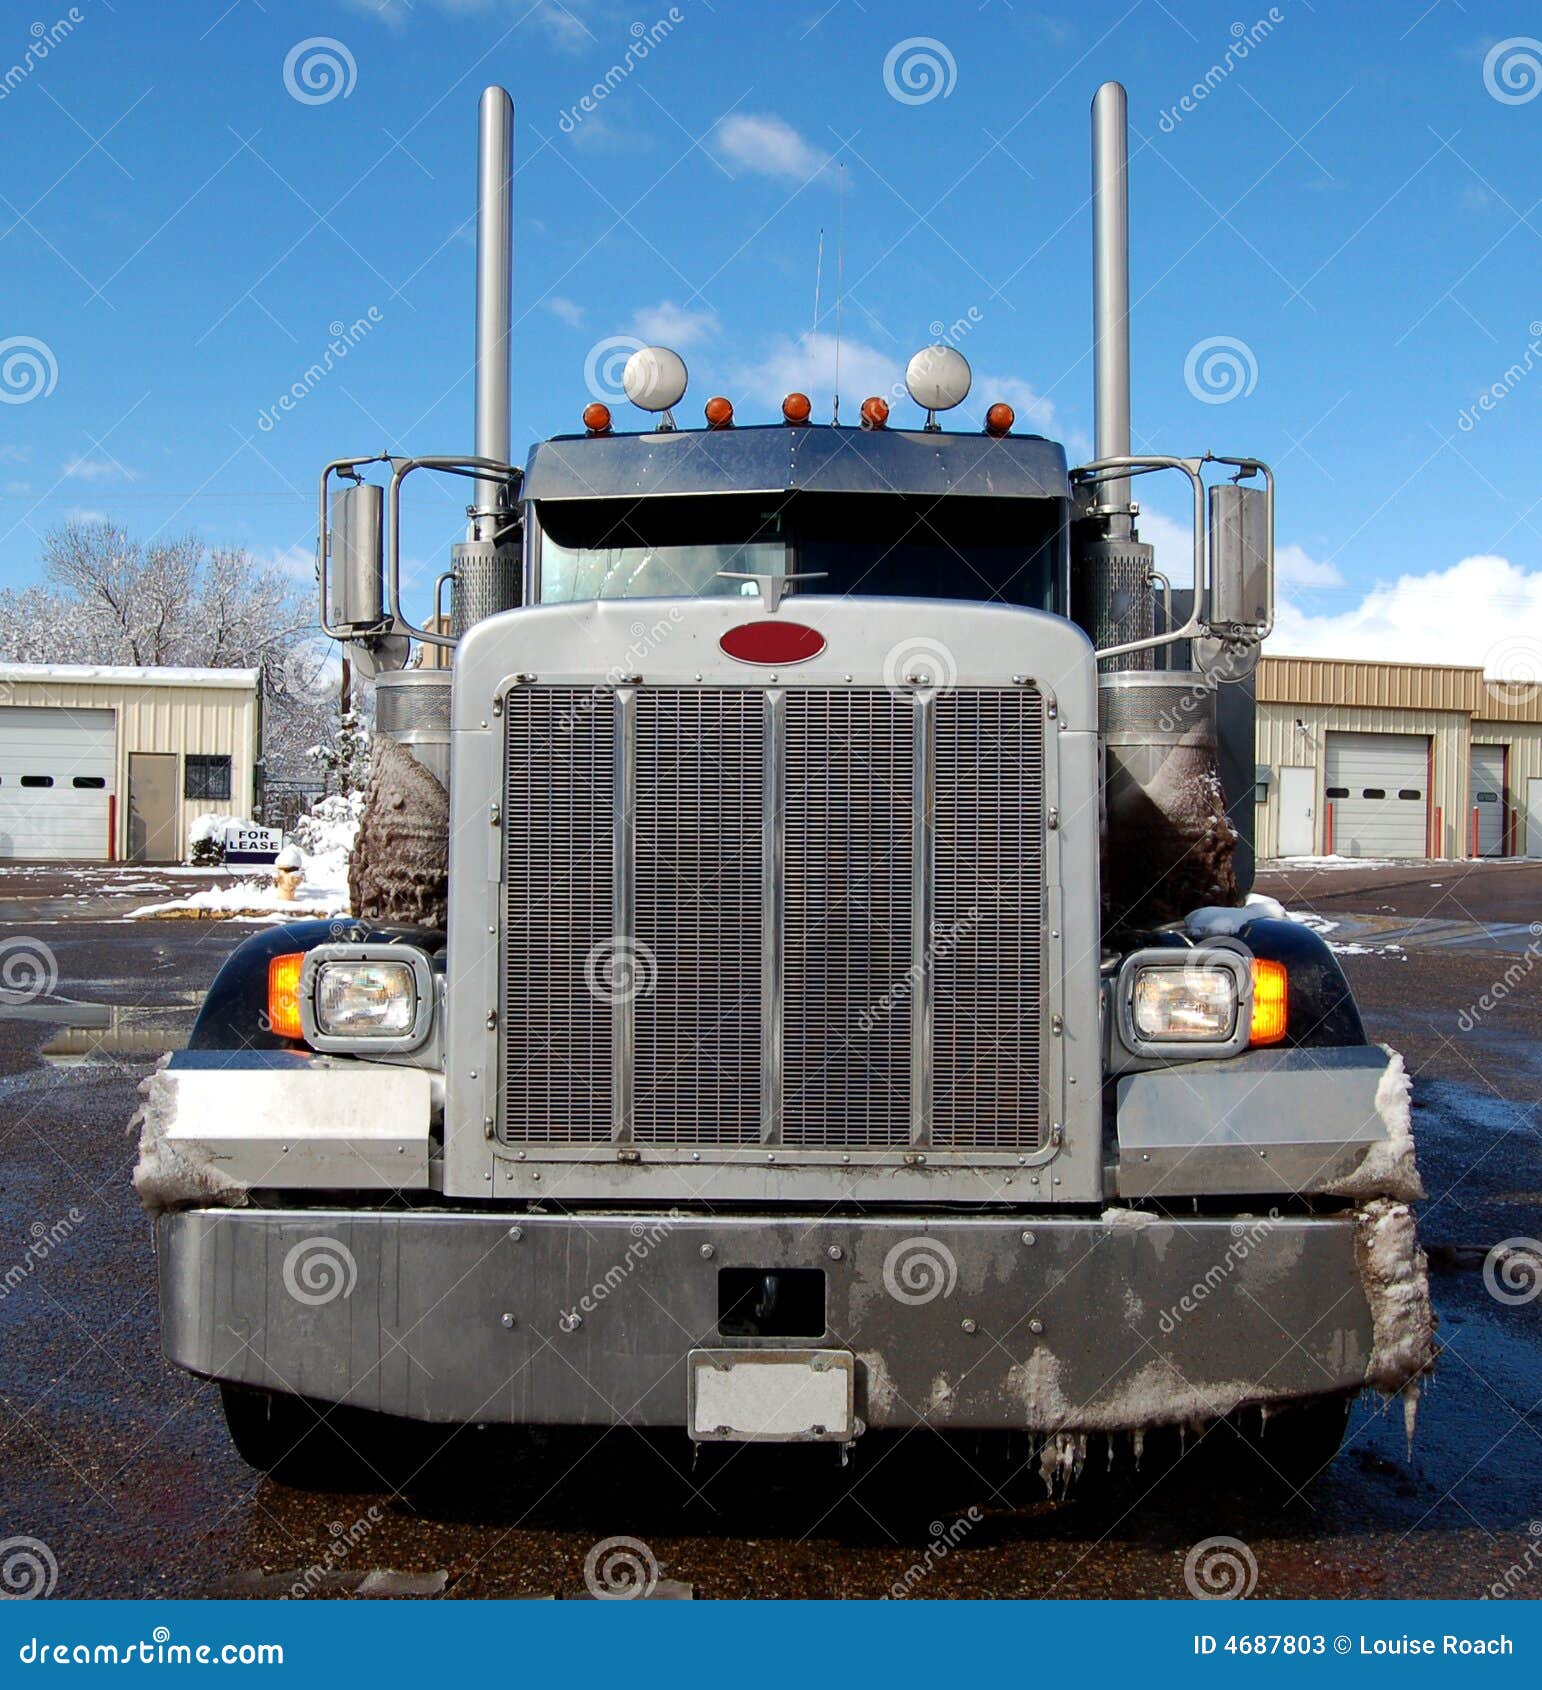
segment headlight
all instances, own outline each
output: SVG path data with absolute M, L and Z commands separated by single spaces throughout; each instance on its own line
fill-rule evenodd
M 415 1050 L 426 1041 L 431 1025 L 434 1000 L 433 976 L 426 955 L 408 947 L 379 945 L 327 945 L 307 953 L 299 991 L 301 1017 L 306 1041 L 317 1050 L 383 1054 Z
M 1251 959 L 1241 950 L 1216 945 L 1187 950 L 1155 949 L 1138 952 L 1125 960 L 1116 982 L 1117 1018 L 1121 1041 L 1133 1054 L 1155 1057 L 1233 1055 L 1247 1047 L 1252 999 Z

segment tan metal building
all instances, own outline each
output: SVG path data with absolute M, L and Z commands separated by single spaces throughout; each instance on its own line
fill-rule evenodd
M 1265 656 L 1256 675 L 1257 723 L 1256 854 L 1261 858 L 1331 854 L 1366 857 L 1542 856 L 1542 686 L 1486 679 L 1480 668 Z
M 206 669 L 55 665 L 0 665 L 0 860 L 179 862 L 186 855 L 190 823 L 202 813 L 248 818 L 253 814 L 261 736 L 260 671 L 253 669 Z

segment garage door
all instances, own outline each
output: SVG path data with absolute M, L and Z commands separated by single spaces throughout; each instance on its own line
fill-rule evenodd
M 1478 856 L 1503 856 L 1505 848 L 1505 774 L 1506 750 L 1504 746 L 1475 744 L 1471 747 L 1468 825 L 1470 834 L 1475 831 L 1475 851 Z
M 75 710 L 39 707 L 5 706 L 0 707 L 0 858 L 32 860 L 103 860 L 108 856 L 109 798 L 114 785 L 115 717 L 111 710 Z
M 1338 855 L 1366 857 L 1422 857 L 1427 854 L 1428 776 L 1429 740 L 1423 736 L 1389 734 L 1327 733 L 1325 798 L 1332 807 L 1333 848 Z

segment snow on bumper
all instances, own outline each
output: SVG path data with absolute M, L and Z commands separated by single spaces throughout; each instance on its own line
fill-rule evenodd
M 141 1086 L 144 1102 L 131 1125 L 139 1131 L 139 1157 L 132 1178 L 142 1202 L 152 1213 L 193 1205 L 245 1205 L 252 1190 L 427 1190 L 429 1183 L 429 1152 L 434 1080 L 426 1070 L 276 1051 L 180 1051 L 168 1059 Z
M 858 1416 L 869 1427 L 1019 1428 L 1041 1433 L 1109 1432 L 1209 1420 L 1250 1404 L 1275 1404 L 1370 1386 L 1389 1393 L 1414 1384 L 1429 1364 L 1431 1341 L 1424 1267 L 1402 1204 L 1331 1217 L 1195 1219 L 962 1218 L 792 1216 L 770 1220 L 645 1212 L 568 1217 L 525 1213 L 185 1210 L 157 1222 L 164 1343 L 169 1359 L 199 1374 L 430 1421 L 674 1425 L 685 1422 L 687 1357 L 694 1348 L 766 1347 L 719 1329 L 720 1271 L 814 1269 L 824 1277 L 823 1331 L 787 1336 L 788 1347 L 845 1350 L 855 1356 Z

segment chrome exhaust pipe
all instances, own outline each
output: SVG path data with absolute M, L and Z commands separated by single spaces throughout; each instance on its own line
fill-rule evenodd
M 476 259 L 475 381 L 475 455 L 507 464 L 510 450 L 510 376 L 511 354 L 513 109 L 511 95 L 500 86 L 488 86 L 480 99 Z M 477 483 L 473 539 L 492 541 L 497 538 L 502 483 L 481 479 Z
M 1095 458 L 1128 456 L 1131 449 L 1130 415 L 1129 268 L 1127 171 L 1128 157 L 1126 89 L 1113 80 L 1098 87 L 1092 103 L 1092 168 L 1095 413 Z M 1115 508 L 1106 530 L 1109 540 L 1129 539 L 1131 531 L 1129 479 L 1121 478 L 1100 483 L 1100 502 Z

